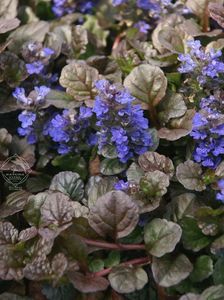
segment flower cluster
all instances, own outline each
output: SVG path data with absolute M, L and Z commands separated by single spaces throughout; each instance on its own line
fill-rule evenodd
M 45 98 L 49 92 L 50 90 L 49 88 L 44 86 L 39 86 L 41 87 L 35 87 L 33 91 L 30 92 L 28 96 L 26 96 L 24 88 L 17 87 L 13 93 L 13 95 L 17 100 L 18 103 L 25 107 L 29 109 L 37 107 L 45 103 Z M 19 114 L 18 119 L 21 123 L 21 125 L 18 129 L 18 133 L 22 136 L 26 136 L 29 144 L 33 144 L 37 142 L 37 127 L 39 126 L 38 121 L 38 117 L 37 112 L 34 112 L 26 109 Z
M 195 150 L 193 154 L 195 161 L 200 162 L 204 167 L 215 168 L 220 163 L 223 157 L 224 151 L 224 113 L 224 104 L 222 100 L 213 96 L 211 96 L 202 99 L 200 103 L 200 111 L 195 114 L 193 121 L 193 127 L 191 135 L 196 141 L 196 145 Z
M 218 182 L 218 187 L 220 190 L 221 191 L 216 194 L 216 199 L 224 203 L 224 177 L 222 180 L 221 178 Z
M 25 91 L 25 89 L 20 87 L 17 87 L 13 93 L 13 95 L 17 100 L 18 103 L 24 106 L 37 106 L 41 105 L 45 102 L 45 98 L 50 91 L 50 88 L 49 88 L 45 86 L 40 86 L 38 87 L 34 87 L 34 90 L 30 92 L 28 96 L 26 96 Z
M 197 80 L 200 85 L 208 84 L 208 82 L 212 80 L 213 85 L 214 82 L 219 83 L 224 82 L 222 77 L 224 73 L 224 63 L 219 59 L 222 55 L 221 50 L 216 51 L 213 49 L 208 50 L 210 51 L 205 51 L 202 47 L 200 41 L 196 40 L 190 40 L 186 43 L 190 49 L 190 52 L 186 54 L 180 54 L 178 58 L 181 63 L 180 67 L 177 69 L 181 73 L 192 74 L 193 71 Z
M 83 13 L 90 13 L 93 8 L 96 2 L 97 1 L 92 0 L 88 1 L 84 1 L 78 0 L 79 1 L 65 0 L 53 0 L 53 3 L 52 10 L 57 17 L 60 17 L 66 14 L 70 14 L 76 11 Z
M 97 121 L 96 125 L 98 126 L 99 131 L 97 132 L 98 140 L 98 148 L 100 153 L 105 153 L 106 149 L 110 149 L 110 153 L 114 153 L 115 157 L 118 157 L 121 162 L 125 163 L 136 154 L 140 155 L 147 151 L 152 144 L 152 138 L 149 132 L 149 127 L 148 120 L 143 115 L 143 111 L 140 105 L 135 105 L 132 103 L 134 99 L 127 90 L 121 87 L 120 88 L 114 84 L 110 84 L 108 80 L 98 80 L 95 85 L 99 93 L 95 100 L 93 111 L 96 115 Z
M 85 131 L 90 125 L 89 120 L 92 115 L 92 109 L 82 106 L 79 111 L 79 114 L 75 114 L 67 109 L 62 112 L 62 114 L 58 113 L 45 125 L 43 133 L 45 136 L 49 136 L 53 141 L 57 143 L 57 150 L 59 154 L 66 154 L 73 150 L 77 151 L 76 145 L 80 143 L 80 141 L 86 137 Z
M 50 48 L 44 47 L 41 43 L 37 42 L 27 42 L 23 47 L 22 51 L 22 55 L 26 63 L 27 72 L 31 75 L 34 74 L 41 74 L 44 70 L 45 66 L 49 64 L 50 59 L 54 52 L 55 51 Z

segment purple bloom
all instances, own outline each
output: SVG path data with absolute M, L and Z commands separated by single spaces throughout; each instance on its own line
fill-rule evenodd
M 27 140 L 29 144 L 33 144 L 36 143 L 37 139 L 34 128 L 34 122 L 35 122 L 37 117 L 36 114 L 30 111 L 23 111 L 23 112 L 19 114 L 18 119 L 21 123 L 21 127 L 18 128 L 18 131 L 19 135 L 23 136 L 27 136 Z
M 30 75 L 35 74 L 39 74 L 43 71 L 44 67 L 44 66 L 41 61 L 37 61 L 29 64 L 26 64 L 26 67 L 27 71 Z
M 54 54 L 54 50 L 50 48 L 43 48 L 41 52 L 41 56 L 43 57 L 47 57 L 53 55 Z
M 118 157 L 121 162 L 125 163 L 136 154 L 141 154 L 147 151 L 152 144 L 152 139 L 150 134 L 148 120 L 143 115 L 143 111 L 139 105 L 134 105 L 132 104 L 134 97 L 125 89 L 123 87 L 111 84 L 106 80 L 98 80 L 95 85 L 99 92 L 98 96 L 96 96 L 93 111 L 96 115 L 97 119 L 96 125 L 98 126 L 97 137 L 98 135 L 98 149 L 100 154 L 105 153 L 104 149 L 109 148 L 113 150 L 115 157 Z
M 139 30 L 139 32 L 147 34 L 149 29 L 152 27 L 144 21 L 140 21 L 138 22 L 133 26 Z
M 76 11 L 83 13 L 90 13 L 95 4 L 96 4 L 97 0 L 85 1 L 77 0 L 79 1 L 60 0 L 53 0 L 53 3 L 52 10 L 57 17 L 61 17 L 66 14 L 70 14 Z
M 41 86 L 39 87 L 35 87 L 33 91 L 27 96 L 25 94 L 25 89 L 23 88 L 17 87 L 13 93 L 13 95 L 17 100 L 19 103 L 25 106 L 39 105 L 44 103 L 46 97 L 50 90 L 51 89 L 45 86 Z
M 27 97 L 26 97 L 25 93 L 25 89 L 23 88 L 17 87 L 13 93 L 12 94 L 14 98 L 16 98 L 19 103 L 23 105 L 31 105 L 32 103 L 32 99 L 30 99 Z
M 34 88 L 36 93 L 36 97 L 35 102 L 37 104 L 43 103 L 45 99 L 45 98 L 50 91 L 50 88 L 49 88 L 45 86 L 39 86 L 41 87 L 36 87 Z
M 84 138 L 84 142 L 92 146 L 93 140 L 90 140 L 91 134 L 89 135 L 89 139 L 85 140 L 85 134 L 88 129 L 90 124 L 89 120 L 92 116 L 92 109 L 82 106 L 79 111 L 79 114 L 75 114 L 72 112 L 66 109 L 61 113 L 54 115 L 45 126 L 44 129 L 43 134 L 50 137 L 56 144 L 56 147 L 59 154 L 65 154 L 70 152 L 74 150 L 77 151 L 78 149 L 77 147 Z
M 222 82 L 219 75 L 224 74 L 224 63 L 220 61 L 220 57 L 222 54 L 220 50 L 218 51 L 211 49 L 207 52 L 205 52 L 201 45 L 200 41 L 196 40 L 190 40 L 186 43 L 190 49 L 190 53 L 184 54 L 180 54 L 178 58 L 181 63 L 180 67 L 177 69 L 181 73 L 190 73 L 194 71 L 197 80 L 200 85 L 207 85 L 211 84 L 214 88 L 214 83 L 218 83 Z
M 195 150 L 193 154 L 195 161 L 199 162 L 205 167 L 215 169 L 220 162 L 223 158 L 224 150 L 224 138 L 223 111 L 223 104 L 222 99 L 217 99 L 213 96 L 202 99 L 200 103 L 201 110 L 195 114 L 193 121 L 193 126 L 192 131 L 190 135 L 193 137 L 196 142 Z
M 36 114 L 32 112 L 28 111 L 23 111 L 20 115 L 19 113 L 18 119 L 21 123 L 22 128 L 27 128 L 31 126 L 34 122 L 36 119 Z
M 224 202 L 224 178 L 220 179 L 217 183 L 218 187 L 220 190 L 221 191 L 216 194 L 216 199 L 222 202 L 223 204 Z
M 119 180 L 118 182 L 114 184 L 114 188 L 117 190 L 121 190 L 124 191 L 128 190 L 129 186 L 129 182 L 125 182 L 124 180 Z
M 127 0 L 113 0 L 112 3 L 113 6 L 117 6 L 127 2 Z

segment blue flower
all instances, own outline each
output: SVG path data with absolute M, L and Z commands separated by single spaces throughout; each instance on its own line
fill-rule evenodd
M 23 111 L 23 112 L 19 114 L 18 119 L 21 123 L 21 127 L 19 127 L 17 131 L 18 131 L 19 135 L 28 137 L 27 138 L 27 140 L 29 144 L 33 144 L 36 143 L 37 139 L 37 137 L 35 133 L 34 124 L 37 118 L 36 114 L 30 111 Z
M 127 2 L 127 0 L 113 0 L 112 3 L 113 6 L 117 6 Z
M 129 183 L 127 180 L 126 182 L 123 180 L 119 180 L 118 182 L 114 184 L 114 188 L 117 190 L 120 190 L 125 191 L 129 189 Z
M 139 32 L 147 34 L 149 29 L 152 27 L 144 21 L 140 21 L 138 22 L 133 26 L 139 30 Z
M 79 112 L 79 114 L 75 114 L 67 109 L 63 110 L 62 114 L 58 113 L 51 118 L 47 124 L 45 124 L 43 134 L 50 137 L 56 144 L 56 147 L 59 154 L 65 154 L 70 152 L 74 150 L 78 152 L 78 146 L 84 139 L 84 143 L 88 142 L 89 146 L 94 144 L 92 133 L 91 132 L 86 142 L 86 130 L 89 128 L 90 124 L 89 120 L 92 116 L 92 109 L 87 107 L 81 106 Z
M 213 49 L 208 50 L 210 51 L 205 52 L 201 45 L 200 41 L 196 40 L 188 40 L 187 44 L 190 50 L 190 52 L 186 54 L 181 54 L 177 57 L 181 63 L 180 67 L 177 69 L 181 73 L 190 73 L 190 76 L 193 71 L 199 84 L 203 86 L 210 83 L 209 80 L 211 81 L 211 86 L 215 83 L 220 83 L 221 81 L 220 75 L 224 73 L 224 63 L 220 61 L 220 57 L 222 54 L 220 50 L 216 51 Z
M 224 178 L 220 179 L 217 183 L 218 187 L 220 190 L 221 191 L 216 194 L 216 199 L 222 202 L 223 204 L 224 202 Z
M 43 103 L 46 97 L 50 91 L 50 88 L 49 88 L 45 86 L 42 86 L 38 87 L 34 87 L 34 89 L 36 93 L 36 97 L 35 102 L 36 104 L 40 104 Z
M 53 0 L 53 3 L 52 10 L 57 17 L 60 17 L 66 14 L 70 14 L 76 11 L 83 13 L 90 13 L 95 4 L 96 4 L 97 0 L 85 1 L 77 0 L 79 1 L 60 0 Z
M 19 103 L 23 105 L 31 105 L 32 103 L 32 99 L 30 99 L 27 97 L 26 97 L 25 93 L 25 89 L 23 88 L 17 87 L 13 93 L 12 94 L 14 98 L 16 98 Z
M 43 71 L 44 67 L 43 63 L 41 61 L 37 61 L 29 64 L 26 64 L 26 67 L 27 71 L 30 75 L 35 74 L 39 74 Z
M 203 98 L 200 102 L 200 106 L 201 110 L 197 113 L 195 115 L 193 119 L 193 125 L 191 135 L 196 142 L 195 149 L 193 155 L 195 161 L 201 163 L 205 167 L 215 169 L 220 162 L 223 158 L 224 152 L 224 138 L 223 111 L 223 103 L 221 99 L 217 99 L 213 96 L 209 96 L 211 97 Z
M 27 97 L 25 94 L 25 89 L 23 88 L 17 87 L 13 93 L 13 96 L 16 98 L 19 103 L 25 106 L 40 105 L 44 103 L 47 95 L 50 91 L 50 88 L 49 88 L 45 86 L 42 86 L 38 87 L 34 87 L 34 89 Z
M 149 0 L 137 0 L 137 6 L 142 9 L 145 10 L 160 10 L 160 5 L 158 1 L 152 0 L 153 1 Z
M 93 111 L 96 115 L 97 120 L 96 124 L 98 128 L 97 134 L 98 140 L 98 149 L 100 154 L 104 154 L 104 150 L 108 147 L 113 149 L 120 161 L 124 163 L 133 158 L 135 154 L 141 154 L 147 151 L 152 144 L 152 138 L 149 132 L 149 126 L 148 121 L 144 116 L 140 105 L 133 105 L 134 98 L 128 91 L 121 86 L 111 84 L 106 80 L 100 80 L 95 83 L 95 85 L 98 90 L 99 94 L 96 96 Z

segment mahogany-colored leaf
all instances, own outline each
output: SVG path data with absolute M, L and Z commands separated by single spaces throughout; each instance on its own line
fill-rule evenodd
M 108 280 L 103 277 L 94 277 L 90 275 L 86 275 L 86 276 L 81 273 L 72 271 L 71 271 L 69 272 L 68 273 L 68 277 L 76 289 L 83 293 L 88 293 L 106 290 L 108 288 L 109 284 Z
M 209 13 L 211 18 L 215 20 L 223 29 L 224 27 L 224 8 L 222 4 L 220 3 L 215 3 L 211 2 L 210 4 L 209 2 L 208 9 Z
M 172 160 L 167 157 L 156 152 L 145 152 L 144 154 L 140 155 L 140 156 L 138 160 L 140 167 L 146 172 L 150 172 L 158 170 L 165 173 L 165 174 L 169 175 L 170 179 L 174 174 L 174 166 Z
M 128 195 L 121 191 L 111 191 L 98 199 L 95 205 L 90 208 L 89 223 L 92 228 L 100 235 L 104 237 L 111 237 L 115 239 L 124 237 L 133 231 L 138 222 L 139 216 L 139 212 L 138 207 L 132 200 Z

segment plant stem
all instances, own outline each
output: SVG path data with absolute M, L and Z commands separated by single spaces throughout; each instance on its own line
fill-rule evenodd
M 207 1 L 204 13 L 203 20 L 203 27 L 202 31 L 204 32 L 208 32 L 209 30 L 209 14 L 208 7 L 209 1 Z
M 117 250 L 145 250 L 145 245 L 143 244 L 120 244 L 110 243 L 103 241 L 93 240 L 81 237 L 82 241 L 88 245 L 89 245 L 104 249 Z
M 138 265 L 140 265 L 147 264 L 151 262 L 149 257 L 140 257 L 142 258 L 138 258 L 127 261 L 120 264 L 118 265 L 121 266 Z M 111 272 L 112 268 L 106 268 L 108 269 L 100 270 L 102 271 L 92 273 L 91 275 L 95 277 L 96 276 L 100 277 L 105 276 L 109 274 Z
M 148 106 L 149 113 L 150 117 L 150 122 L 155 128 L 159 129 L 159 123 L 157 117 L 157 113 L 155 107 L 154 108 L 153 104 L 150 103 Z

